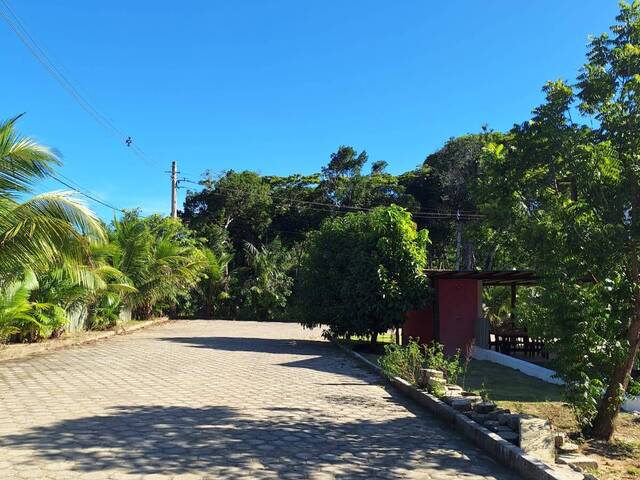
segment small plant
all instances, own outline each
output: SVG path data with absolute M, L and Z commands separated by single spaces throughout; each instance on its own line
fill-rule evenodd
M 436 369 L 442 371 L 447 381 L 454 384 L 457 383 L 459 376 L 465 372 L 465 365 L 460 360 L 460 350 L 457 350 L 455 356 L 447 358 L 444 352 L 444 346 L 434 341 L 429 345 L 424 347 L 425 353 L 425 367 Z
M 490 400 L 488 387 L 486 387 L 485 380 L 483 380 L 479 393 L 480 397 L 481 397 L 483 402 L 487 402 Z
M 632 476 L 640 476 L 640 468 L 633 466 L 631 466 L 627 468 L 627 474 L 631 475 Z
M 467 346 L 465 353 L 463 369 L 462 374 L 462 387 L 466 389 L 466 376 L 468 371 L 469 365 L 472 359 L 473 346 L 475 342 L 471 341 Z
M 410 340 L 407 346 L 392 344 L 385 345 L 384 350 L 384 354 L 378 361 L 383 370 L 387 375 L 400 377 L 410 382 L 415 385 L 419 383 L 420 377 L 420 370 L 425 367 L 425 358 L 422 347 L 414 340 Z
M 429 388 L 430 393 L 431 393 L 437 397 L 444 397 L 446 393 L 446 389 L 444 385 L 437 383 L 435 383 L 429 386 Z

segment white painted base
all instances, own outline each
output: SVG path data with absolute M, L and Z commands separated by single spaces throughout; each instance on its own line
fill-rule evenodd
M 479 360 L 490 361 L 519 371 L 526 375 L 545 381 L 545 382 L 560 385 L 564 385 L 564 381 L 555 377 L 556 373 L 555 371 L 542 367 L 526 361 L 522 360 L 495 351 L 473 346 L 472 358 Z
M 640 412 L 640 397 L 628 397 L 623 404 L 621 408 L 625 411 L 628 412 Z

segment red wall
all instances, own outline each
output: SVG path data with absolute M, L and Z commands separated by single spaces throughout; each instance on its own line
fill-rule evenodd
M 421 343 L 429 343 L 435 339 L 434 335 L 433 312 L 432 307 L 425 308 L 427 309 L 411 311 L 406 314 L 407 319 L 402 329 L 402 342 L 405 346 L 410 338 L 415 339 L 419 338 Z
M 437 287 L 438 297 L 437 318 L 438 341 L 445 346 L 445 352 L 450 355 L 454 354 L 457 348 L 464 354 L 474 338 L 474 328 L 475 322 L 479 315 L 480 296 L 480 282 L 476 280 L 439 279 Z

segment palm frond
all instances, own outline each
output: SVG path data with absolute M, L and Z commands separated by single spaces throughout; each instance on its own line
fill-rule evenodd
M 60 159 L 52 150 L 39 144 L 32 139 L 20 136 L 15 130 L 14 126 L 20 115 L 0 123 L 0 195 L 11 196 L 17 193 L 28 191 L 36 179 L 44 177 L 52 171 L 52 167 L 60 164 Z
M 19 272 L 27 268 L 41 268 L 58 259 L 65 259 L 71 263 L 81 264 L 86 257 L 92 242 L 100 242 L 104 240 L 105 234 L 101 224 L 92 212 L 83 204 L 66 192 L 55 192 L 35 196 L 20 205 L 8 199 L 0 199 L 0 275 L 6 272 Z

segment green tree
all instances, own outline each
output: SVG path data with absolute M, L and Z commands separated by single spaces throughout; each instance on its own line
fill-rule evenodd
M 204 257 L 204 263 L 203 276 L 198 283 L 197 290 L 197 299 L 202 309 L 205 316 L 211 318 L 220 310 L 220 306 L 229 298 L 228 285 L 229 287 L 229 264 L 233 257 L 228 253 L 217 253 L 207 247 L 202 250 Z
M 50 263 L 64 259 L 69 265 L 81 263 L 92 243 L 104 241 L 105 234 L 101 224 L 94 214 L 68 192 L 56 192 L 37 195 L 21 202 L 17 199 L 30 192 L 34 182 L 47 176 L 60 162 L 57 156 L 49 149 L 26 137 L 19 135 L 15 129 L 17 117 L 0 124 L 0 281 L 20 280 L 28 269 L 46 271 Z
M 204 189 L 199 192 L 188 192 L 182 216 L 189 226 L 200 234 L 210 233 L 215 238 L 209 238 L 210 245 L 217 243 L 222 234 L 217 230 L 213 232 L 209 230 L 211 225 L 215 225 L 220 229 L 227 231 L 236 251 L 242 251 L 244 241 L 258 243 L 263 240 L 268 227 L 271 222 L 271 204 L 270 187 L 268 181 L 256 173 L 247 171 L 237 172 L 230 170 L 216 180 L 206 180 L 202 182 Z
M 536 109 L 532 120 L 513 129 L 504 143 L 488 147 L 482 175 L 486 200 L 483 207 L 497 228 L 512 233 L 514 253 L 541 275 L 542 281 L 525 310 L 519 310 L 520 315 L 535 332 L 546 337 L 558 355 L 559 371 L 568 383 L 570 397 L 584 428 L 597 438 L 610 439 L 614 431 L 615 421 L 627 390 L 636 387 L 630 376 L 640 343 L 640 283 L 637 246 L 640 233 L 640 192 L 638 181 L 640 162 L 640 114 L 638 101 L 640 93 L 640 1 L 622 5 L 611 37 L 604 35 L 592 39 L 588 57 L 576 87 L 577 91 L 561 81 L 551 82 L 545 87 L 546 103 Z M 576 104 L 584 115 L 594 116 L 597 126 L 593 128 L 573 122 L 571 112 Z
M 613 433 L 615 420 L 631 378 L 631 373 L 640 345 L 640 275 L 638 264 L 638 242 L 640 235 L 640 1 L 634 0 L 631 4 L 621 3 L 617 22 L 611 29 L 613 36 L 605 34 L 592 39 L 587 61 L 577 84 L 580 110 L 585 114 L 594 116 L 599 125 L 597 132 L 599 141 L 590 153 L 596 162 L 596 181 L 590 180 L 600 188 L 592 194 L 608 196 L 600 201 L 588 197 L 583 201 L 601 206 L 609 235 L 618 235 L 624 241 L 619 253 L 609 255 L 617 258 L 614 269 L 601 279 L 608 279 L 609 286 L 624 303 L 620 308 L 614 307 L 613 311 L 621 324 L 617 330 L 623 347 L 613 360 L 606 390 L 593 425 L 593 433 L 596 437 L 609 439 Z
M 325 221 L 319 231 L 312 233 L 306 246 L 307 255 L 303 259 L 297 291 L 298 308 L 301 323 L 308 327 L 328 325 L 332 333 L 339 335 L 370 335 L 374 341 L 378 334 L 399 326 L 404 322 L 404 313 L 427 301 L 428 291 L 423 269 L 426 265 L 426 249 L 429 242 L 427 230 L 418 231 L 408 212 L 401 207 L 392 206 L 387 208 L 377 208 L 367 213 L 352 213 Z
M 104 242 L 105 236 L 104 229 L 94 214 L 68 192 L 54 192 L 28 197 L 35 182 L 51 174 L 60 161 L 51 150 L 20 134 L 15 129 L 18 117 L 0 124 L 0 289 L 2 296 L 0 303 L 0 336 L 4 339 L 10 336 L 19 341 L 44 338 L 61 332 L 67 321 L 61 301 L 39 298 L 47 277 L 54 270 L 63 265 L 68 276 L 77 286 L 88 280 L 84 263 L 93 247 Z
M 363 169 L 369 158 L 365 150 L 359 153 L 351 146 L 340 146 L 336 152 L 332 153 L 328 165 L 322 168 L 321 180 L 317 188 L 324 203 L 347 209 L 368 208 L 379 206 L 388 206 L 393 203 L 408 207 L 416 206 L 412 197 L 405 195 L 404 188 L 398 181 L 397 177 L 386 172 L 387 162 L 381 160 L 372 163 L 370 173 L 363 175 Z
M 399 182 L 405 189 L 405 194 L 412 196 L 421 209 L 451 212 L 476 212 L 479 180 L 479 166 L 484 148 L 489 142 L 498 142 L 503 135 L 483 127 L 483 132 L 449 139 L 442 148 L 426 157 L 421 167 L 400 176 Z M 482 225 L 477 223 L 457 222 L 453 219 L 428 222 L 417 217 L 416 221 L 421 228 L 428 226 L 432 243 L 430 247 L 430 260 L 440 268 L 454 268 L 456 257 L 456 248 L 458 228 L 463 246 L 460 257 L 461 268 L 473 269 L 479 266 L 490 270 L 494 265 L 496 250 L 495 236 Z

